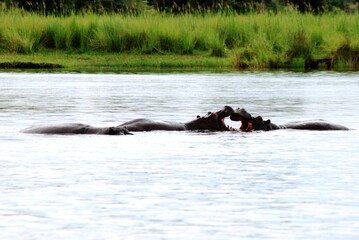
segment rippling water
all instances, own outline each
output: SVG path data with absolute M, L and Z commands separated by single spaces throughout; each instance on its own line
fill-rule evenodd
M 321 118 L 345 125 L 353 129 L 359 129 L 359 73 L 278 73 L 186 74 L 52 74 L 0 73 L 0 154 L 0 239 L 359 239 L 359 158 L 358 149 L 359 135 L 357 130 L 326 132 L 286 130 L 247 133 L 231 132 L 159 132 L 137 133 L 132 136 L 45 136 L 18 133 L 21 129 L 34 125 L 77 122 L 100 126 L 112 126 L 138 117 L 184 122 L 211 111 L 217 111 L 225 105 L 244 107 L 254 115 L 259 114 L 279 124 L 294 120 L 315 119 Z M 230 125 L 238 127 L 237 123 L 227 121 Z

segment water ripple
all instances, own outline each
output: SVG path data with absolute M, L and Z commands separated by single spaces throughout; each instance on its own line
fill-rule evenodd
M 0 239 L 244 239 L 357 239 L 359 224 L 358 150 L 359 131 L 337 132 L 281 131 L 248 133 L 230 132 L 160 132 L 138 133 L 132 136 L 46 136 L 20 134 L 19 130 L 32 125 L 71 122 L 79 122 L 101 126 L 117 125 L 122 122 L 139 117 L 184 122 L 211 111 L 217 111 L 225 104 L 245 108 L 254 114 L 259 114 L 277 123 L 303 119 L 323 118 L 355 129 L 359 128 L 358 113 L 359 105 L 357 73 L 277 73 L 187 74 L 14 74 L 0 73 L 0 87 L 2 91 L 0 98 L 0 147 L 1 151 L 0 200 Z

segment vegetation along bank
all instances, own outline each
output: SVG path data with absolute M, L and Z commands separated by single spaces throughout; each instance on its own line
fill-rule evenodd
M 292 11 L 239 14 L 235 13 L 165 14 L 150 11 L 140 14 L 77 14 L 62 16 L 39 14 L 16 10 L 0 12 L 0 62 L 15 62 L 19 61 L 53 63 L 72 68 L 77 64 L 90 65 L 140 67 L 226 67 L 242 69 L 251 68 L 257 69 L 290 68 L 306 68 L 311 69 L 322 68 L 359 68 L 359 13 L 348 14 L 343 12 L 315 14 Z

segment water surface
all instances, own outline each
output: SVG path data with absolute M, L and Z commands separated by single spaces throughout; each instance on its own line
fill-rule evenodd
M 0 239 L 7 239 L 359 239 L 359 158 L 358 149 L 359 135 L 357 130 L 328 132 L 285 130 L 246 133 L 234 132 L 157 132 L 137 133 L 132 136 L 50 136 L 23 134 L 19 130 L 34 125 L 78 122 L 99 126 L 114 126 L 131 119 L 143 117 L 154 119 L 185 122 L 211 111 L 217 111 L 225 105 L 244 107 L 250 112 L 279 124 L 295 120 L 326 119 L 358 130 L 359 88 L 358 73 L 277 73 L 186 74 L 92 74 L 0 73 L 0 154 Z M 227 121 L 231 126 L 239 127 L 238 123 Z

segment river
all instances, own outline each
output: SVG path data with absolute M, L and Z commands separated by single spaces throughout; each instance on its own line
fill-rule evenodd
M 234 239 L 359 239 L 359 131 L 359 73 L 314 72 L 308 73 L 278 72 L 243 72 L 239 73 L 83 74 L 69 73 L 0 73 L 0 239 Z M 145 132 L 127 136 L 70 135 L 46 135 L 24 134 L 19 131 L 30 126 L 63 123 L 84 123 L 96 126 L 114 126 L 135 118 L 145 118 L 185 122 L 211 111 L 219 111 L 224 105 L 246 108 L 248 112 L 280 124 L 295 120 L 324 119 L 350 127 L 351 131 L 316 131 L 282 130 L 267 132 Z M 239 128 L 239 123 L 227 120 L 227 124 Z

